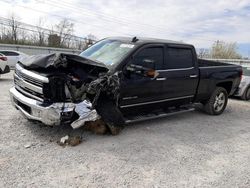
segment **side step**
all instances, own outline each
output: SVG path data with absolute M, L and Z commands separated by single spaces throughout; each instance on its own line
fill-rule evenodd
M 171 109 L 167 111 L 163 111 L 156 113 L 144 114 L 131 117 L 126 117 L 125 123 L 127 124 L 132 123 L 143 121 L 150 120 L 154 119 L 161 118 L 169 116 L 183 113 L 188 112 L 194 111 L 196 109 L 193 107 L 182 107 L 178 109 Z

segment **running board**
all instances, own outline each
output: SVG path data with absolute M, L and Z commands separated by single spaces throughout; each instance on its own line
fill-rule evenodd
M 140 115 L 129 118 L 128 117 L 125 121 L 126 124 L 134 123 L 142 121 L 150 120 L 154 119 L 167 117 L 173 115 L 179 114 L 187 112 L 190 112 L 195 110 L 195 108 L 191 107 L 193 108 L 187 108 L 183 109 L 173 110 L 169 112 L 163 112 L 156 114 L 150 114 Z

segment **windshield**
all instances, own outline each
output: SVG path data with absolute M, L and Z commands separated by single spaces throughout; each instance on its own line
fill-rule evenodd
M 81 53 L 80 56 L 85 57 L 91 60 L 103 63 L 108 66 L 111 66 L 120 62 L 134 47 L 134 45 L 133 44 L 125 43 L 121 41 L 115 40 L 107 39 L 99 42 L 90 47 Z
M 248 76 L 250 76 L 250 67 L 243 67 L 243 75 Z

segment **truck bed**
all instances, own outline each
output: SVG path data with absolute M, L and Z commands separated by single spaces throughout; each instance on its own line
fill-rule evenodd
M 232 64 L 220 62 L 208 60 L 202 59 L 198 59 L 198 66 L 201 67 L 209 67 L 213 66 L 211 67 L 218 66 L 232 66 Z
M 240 66 L 231 64 L 213 61 L 210 60 L 198 59 L 198 64 L 200 77 L 200 81 L 197 90 L 197 95 L 196 99 L 197 101 L 201 101 L 206 99 L 209 98 L 217 85 L 218 81 L 222 80 L 228 84 L 228 95 L 232 95 L 237 88 L 240 82 L 240 76 L 241 68 Z

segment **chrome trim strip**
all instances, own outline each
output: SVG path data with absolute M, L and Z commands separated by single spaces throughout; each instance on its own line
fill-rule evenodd
M 197 75 L 190 75 L 190 78 L 197 78 L 199 76 Z
M 16 81 L 15 79 L 17 85 L 20 87 L 23 87 L 29 89 L 38 93 L 43 94 L 43 90 L 42 87 L 37 86 L 29 83 L 30 82 L 27 82 L 16 74 L 14 74 L 14 77 L 16 77 Z
M 144 105 L 156 103 L 165 102 L 175 100 L 189 98 L 194 97 L 194 95 L 189 95 L 191 96 L 186 96 L 173 98 L 160 100 L 156 101 L 147 102 L 134 104 L 127 105 L 123 105 L 119 107 L 121 108 L 124 108 L 136 106 Z
M 137 96 L 133 96 L 131 97 L 127 97 L 121 98 L 124 100 L 135 99 L 139 97 Z
M 20 91 L 24 94 L 28 96 L 41 102 L 43 102 L 43 99 L 40 98 L 25 91 L 20 87 L 17 85 L 15 85 L 16 89 Z
M 35 79 L 40 81 L 44 83 L 49 83 L 49 79 L 45 77 L 30 71 L 25 69 L 20 66 L 21 65 L 16 64 L 16 69 L 22 73 Z
M 201 69 L 207 68 L 205 69 L 210 68 L 222 68 L 233 67 L 237 67 L 237 65 L 231 65 L 227 66 L 211 66 L 199 67 Z
M 157 81 L 164 81 L 168 78 L 156 78 Z
M 167 72 L 176 71 L 180 71 L 191 70 L 195 68 L 196 67 L 190 67 L 188 68 L 174 69 L 160 70 L 155 70 L 158 72 Z

